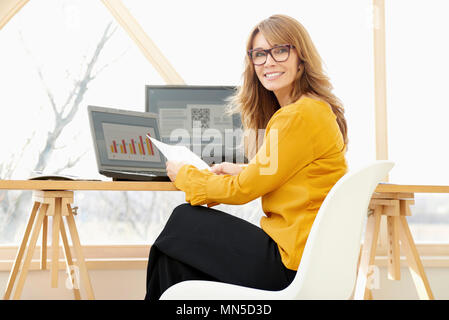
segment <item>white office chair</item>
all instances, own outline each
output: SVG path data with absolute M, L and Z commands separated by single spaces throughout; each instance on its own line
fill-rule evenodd
M 167 289 L 160 298 L 164 300 L 219 300 L 245 300 L 308 299 L 347 299 L 351 297 L 355 284 L 362 231 L 366 220 L 369 202 L 374 191 L 379 182 L 385 177 L 394 165 L 393 162 L 380 160 L 366 166 L 354 172 L 349 172 L 340 179 L 329 192 L 318 212 L 310 232 L 296 276 L 292 283 L 285 289 L 278 291 L 270 291 L 250 288 L 218 282 L 193 280 L 181 282 Z

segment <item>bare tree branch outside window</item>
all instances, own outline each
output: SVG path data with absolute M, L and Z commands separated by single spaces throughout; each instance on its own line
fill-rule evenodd
M 101 71 L 103 71 L 109 64 L 104 65 L 97 72 L 95 69 L 102 51 L 104 50 L 105 46 L 117 30 L 117 27 L 112 28 L 112 21 L 106 27 L 92 54 L 85 65 L 81 66 L 83 70 L 80 78 L 74 81 L 72 89 L 68 92 L 67 97 L 63 103 L 56 101 L 54 93 L 50 85 L 46 80 L 42 66 L 36 64 L 36 71 L 47 96 L 49 105 L 53 113 L 54 119 L 54 125 L 47 133 L 43 148 L 39 153 L 37 160 L 34 166 L 34 171 L 39 172 L 44 171 L 52 157 L 53 153 L 56 148 L 56 143 L 66 127 L 75 117 L 81 106 L 89 85 Z M 4 191 L 0 193 L 0 210 L 2 211 L 0 229 L 0 238 L 13 239 L 12 233 L 16 232 L 18 223 L 24 220 L 24 215 L 28 214 L 27 210 L 31 201 L 30 192 L 20 192 L 9 195 L 9 192 Z M 25 151 L 35 137 L 35 131 L 33 135 L 26 139 L 20 151 L 16 154 L 12 154 L 9 161 L 0 165 L 0 177 L 4 179 L 10 179 Z M 55 173 L 74 166 L 80 161 L 87 151 L 68 160 L 63 168 L 57 169 Z M 19 36 L 27 52 L 30 56 L 34 55 L 27 45 L 22 32 L 19 32 Z
M 45 105 L 41 106 L 42 114 L 50 115 L 48 126 L 44 129 L 35 128 L 15 152 L 11 152 L 9 160 L 0 163 L 0 179 L 11 179 L 14 173 L 25 162 L 31 171 L 44 172 L 51 168 L 52 174 L 62 173 L 80 163 L 90 150 L 82 143 L 77 143 L 85 149 L 73 154 L 71 146 L 77 135 L 70 126 L 79 113 L 89 102 L 85 100 L 89 88 L 101 73 L 114 64 L 126 54 L 127 49 L 105 63 L 103 55 L 107 46 L 118 29 L 111 21 L 105 27 L 98 41 L 94 46 L 90 54 L 85 54 L 80 58 L 79 69 L 72 71 L 69 67 L 65 71 L 65 79 L 70 85 L 64 90 L 55 88 L 46 71 L 49 62 L 41 63 L 37 61 L 36 57 L 23 32 L 19 32 L 18 36 L 34 68 L 45 97 Z M 155 238 L 175 206 L 184 202 L 184 194 L 180 192 L 106 192 L 84 191 L 75 193 L 76 205 L 80 208 L 77 221 L 82 239 L 100 239 L 104 241 L 121 241 L 114 238 L 119 234 L 131 242 L 140 241 L 148 242 Z M 7 243 L 19 241 L 31 208 L 31 191 L 0 191 L 0 243 Z M 244 206 L 221 206 L 217 208 L 251 221 L 257 223 L 260 215 L 260 202 L 256 201 Z M 40 146 L 37 154 L 29 155 L 29 149 L 36 146 Z M 43 135 L 41 130 L 48 130 Z

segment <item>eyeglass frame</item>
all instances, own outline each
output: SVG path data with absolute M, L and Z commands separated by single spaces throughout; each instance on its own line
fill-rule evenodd
M 268 54 L 272 57 L 274 61 L 279 62 L 284 62 L 288 60 L 290 55 L 290 50 L 295 48 L 295 46 L 290 44 L 281 44 L 283 45 L 278 45 L 273 47 L 269 49 L 252 49 L 247 52 L 248 55 L 253 65 L 258 66 L 264 65 L 266 63 L 268 56 Z M 288 49 L 288 55 L 286 59 L 281 61 L 276 60 L 273 55 L 271 51 L 274 49 L 276 49 L 280 47 L 287 47 Z M 252 57 L 252 53 L 255 51 L 264 52 L 266 53 L 266 58 L 264 62 L 259 64 L 255 64 Z

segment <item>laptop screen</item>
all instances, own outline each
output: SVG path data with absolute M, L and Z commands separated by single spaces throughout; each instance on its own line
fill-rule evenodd
M 165 158 L 156 148 L 146 136 L 147 134 L 159 140 L 160 135 L 157 118 L 156 114 L 115 109 L 91 106 L 88 106 L 88 110 L 91 129 L 98 166 L 100 170 L 106 170 L 110 169 L 114 170 L 153 171 L 158 171 L 165 172 Z
M 247 161 L 244 156 L 243 148 L 241 144 L 243 133 L 241 119 L 239 114 L 229 115 L 225 112 L 229 103 L 229 98 L 235 94 L 236 88 L 231 86 L 201 86 L 179 85 L 147 85 L 145 89 L 146 105 L 146 111 L 158 114 L 161 133 L 161 141 L 168 144 L 184 145 L 208 163 L 219 163 L 223 161 L 243 163 Z

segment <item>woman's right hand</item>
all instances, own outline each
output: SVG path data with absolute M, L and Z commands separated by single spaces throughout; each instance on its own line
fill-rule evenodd
M 221 175 L 238 175 L 243 169 L 243 168 L 236 164 L 227 162 L 223 162 L 219 164 L 214 164 L 211 168 L 211 172 Z

